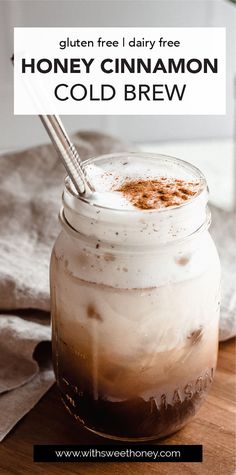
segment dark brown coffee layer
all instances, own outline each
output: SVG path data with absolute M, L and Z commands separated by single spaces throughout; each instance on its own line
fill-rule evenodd
M 101 433 L 120 438 L 160 438 L 174 432 L 182 427 L 195 413 L 204 400 L 212 382 L 213 369 L 205 371 L 204 375 L 186 384 L 181 392 L 178 388 L 169 394 L 161 394 L 157 383 L 157 391 L 146 401 L 142 398 L 138 396 L 132 399 L 117 402 L 111 401 L 104 395 L 99 395 L 96 400 L 91 392 L 85 389 L 79 390 L 80 385 L 76 386 L 72 385 L 64 378 L 59 382 L 59 387 L 64 403 L 71 413 L 87 427 Z

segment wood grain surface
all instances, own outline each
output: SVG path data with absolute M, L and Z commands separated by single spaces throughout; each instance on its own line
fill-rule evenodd
M 206 402 L 197 415 L 184 429 L 164 440 L 162 444 L 202 444 L 204 452 L 204 463 L 148 463 L 59 463 L 55 464 L 33 463 L 32 454 L 34 444 L 112 444 L 112 442 L 93 435 L 74 422 L 64 408 L 60 400 L 55 386 L 47 393 L 33 410 L 23 418 L 0 445 L 0 475 L 43 474 L 52 475 L 50 474 L 123 475 L 150 475 L 154 474 L 169 475 L 187 474 L 216 475 L 231 475 L 236 473 L 236 468 L 234 460 L 235 450 L 235 431 L 236 421 L 234 405 L 236 391 L 235 376 L 235 341 L 231 340 L 220 345 L 218 366 L 213 387 Z

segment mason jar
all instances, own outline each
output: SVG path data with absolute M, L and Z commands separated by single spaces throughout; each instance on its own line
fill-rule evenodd
M 210 213 L 207 206 L 208 192 L 206 180 L 198 169 L 186 162 L 170 157 L 158 155 L 124 153 L 103 156 L 88 160 L 83 164 L 90 174 L 93 169 L 102 171 L 108 180 L 116 169 L 120 179 L 137 177 L 139 173 L 147 172 L 187 180 L 197 180 L 199 187 L 197 194 L 181 204 L 158 209 L 118 208 L 106 197 L 102 202 L 90 202 L 78 197 L 69 179 L 66 179 L 62 207 L 60 214 L 61 230 L 52 251 L 50 276 L 51 294 L 53 356 L 57 383 L 63 402 L 71 414 L 90 431 L 109 438 L 132 441 L 157 439 L 177 431 L 193 417 L 205 399 L 212 384 L 217 359 L 218 339 L 220 273 L 218 254 L 208 230 L 210 223 Z

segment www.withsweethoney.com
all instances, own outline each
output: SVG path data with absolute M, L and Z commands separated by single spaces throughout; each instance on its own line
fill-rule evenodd
M 132 445 L 115 445 L 107 447 L 103 446 L 90 446 L 45 445 L 40 445 L 34 446 L 34 462 L 41 462 L 104 462 L 109 461 L 114 462 L 162 462 L 166 461 L 171 462 L 202 462 L 202 455 L 203 449 L 201 445 L 136 445 Z
M 159 451 L 159 450 L 153 451 L 155 450 L 135 450 L 131 449 L 121 450 L 100 450 L 92 448 L 88 450 L 70 451 L 65 450 L 61 451 L 55 451 L 57 457 L 76 458 L 83 458 L 87 459 L 88 457 L 100 459 L 98 458 L 121 458 L 125 457 L 130 458 L 139 458 L 145 457 L 156 460 L 159 456 L 160 458 L 165 457 L 175 457 L 177 458 L 181 456 L 181 452 L 176 450 L 177 451 L 163 450 Z

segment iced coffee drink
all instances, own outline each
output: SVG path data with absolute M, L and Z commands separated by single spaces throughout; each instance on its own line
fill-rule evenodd
M 208 231 L 210 218 L 207 206 L 207 187 L 203 175 L 194 167 L 185 162 L 170 157 L 132 154 L 121 154 L 101 157 L 86 162 L 86 168 L 98 192 L 98 199 L 93 205 L 78 197 L 67 178 L 60 218 L 63 229 L 53 249 L 51 263 L 51 292 L 54 366 L 58 385 L 64 404 L 76 420 L 100 435 L 121 440 L 148 440 L 160 438 L 180 429 L 196 412 L 204 400 L 212 384 L 217 359 L 220 269 L 217 252 Z

